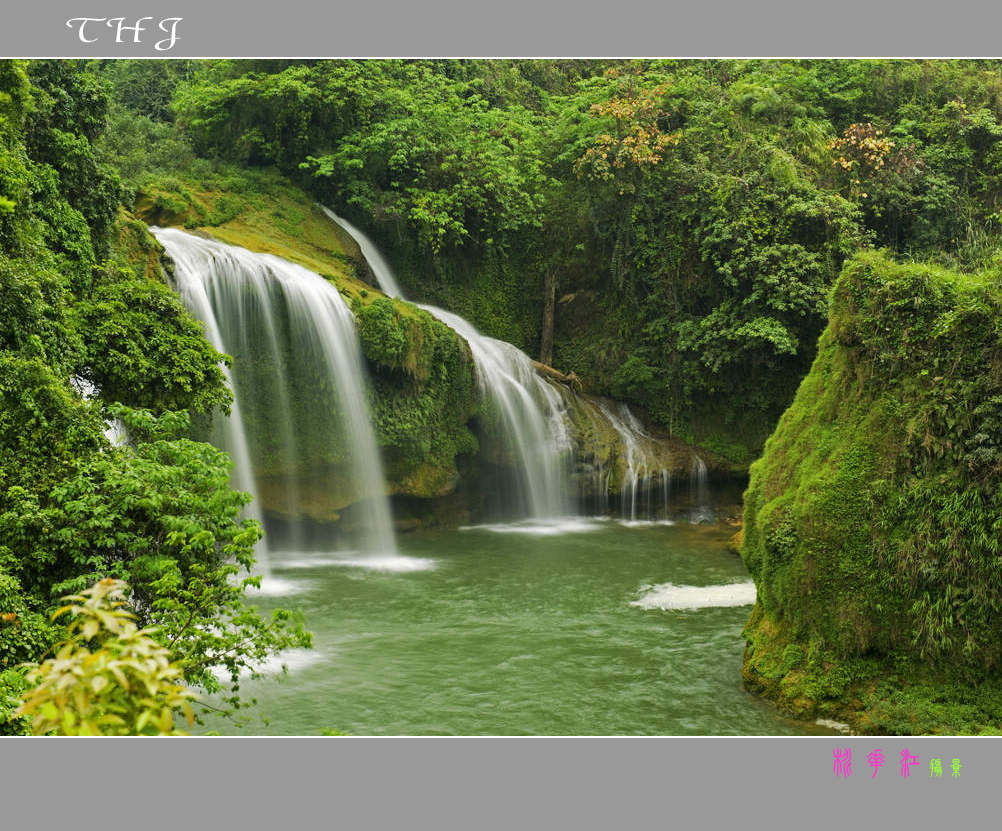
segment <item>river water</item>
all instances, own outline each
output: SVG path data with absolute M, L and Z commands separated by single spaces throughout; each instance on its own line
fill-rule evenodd
M 272 553 L 272 571 L 293 593 L 255 600 L 264 610 L 277 606 L 301 608 L 315 637 L 315 649 L 284 656 L 287 674 L 276 665 L 263 668 L 265 677 L 243 682 L 241 693 L 257 699 L 256 717 L 241 725 L 213 720 L 204 729 L 223 733 L 317 735 L 328 729 L 354 735 L 695 735 L 803 734 L 829 731 L 785 718 L 742 688 L 740 672 L 743 644 L 741 633 L 755 593 L 743 564 L 724 544 L 735 529 L 725 524 L 638 524 L 606 519 L 417 532 L 400 537 L 400 556 L 374 560 L 320 552 Z

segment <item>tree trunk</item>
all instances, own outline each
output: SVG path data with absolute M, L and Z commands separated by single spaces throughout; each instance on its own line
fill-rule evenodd
M 544 282 L 544 302 L 542 328 L 540 352 L 540 363 L 548 366 L 552 365 L 554 319 L 555 311 L 556 276 L 554 271 L 549 270 L 545 273 Z

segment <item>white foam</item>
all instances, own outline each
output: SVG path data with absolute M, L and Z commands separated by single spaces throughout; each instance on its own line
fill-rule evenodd
M 308 586 L 301 582 L 297 582 L 271 576 L 264 576 L 261 580 L 260 588 L 256 588 L 251 586 L 247 589 L 249 596 L 279 596 L 295 594 L 304 591 Z
M 435 569 L 436 561 L 432 559 L 411 557 L 399 555 L 386 555 L 354 558 L 330 558 L 326 565 L 333 566 L 352 567 L 385 572 L 414 572 Z
M 311 649 L 289 649 L 267 658 L 253 668 L 241 668 L 240 677 L 247 677 L 253 672 L 263 675 L 277 675 L 282 673 L 283 666 L 287 668 L 288 672 L 295 672 L 320 662 L 324 658 L 323 654 Z M 214 667 L 211 672 L 220 680 L 224 681 L 229 679 L 229 672 L 221 667 Z
M 632 601 L 630 605 L 646 609 L 679 610 L 687 610 L 714 607 L 726 607 L 750 605 L 754 603 L 756 598 L 755 584 L 751 581 L 746 582 L 708 586 L 678 586 L 668 583 L 641 588 L 645 592 L 638 600 Z
M 460 531 L 487 531 L 495 533 L 522 534 L 534 536 L 554 536 L 563 534 L 591 532 L 600 529 L 604 520 L 596 518 L 567 517 L 549 520 L 528 520 L 506 523 L 484 524 L 460 527 Z
M 838 731 L 845 734 L 849 734 L 852 731 L 849 724 L 826 718 L 817 718 L 815 722 L 817 725 Z
M 273 567 L 279 570 L 289 570 L 319 568 L 346 564 L 347 552 L 343 552 L 341 556 L 326 555 L 322 554 L 312 555 L 306 554 L 299 556 L 292 556 L 288 558 L 281 553 L 273 556 Z M 361 560 L 361 554 L 356 558 Z
M 410 572 L 434 569 L 437 563 L 434 559 L 411 557 L 388 553 L 383 555 L 366 555 L 357 551 L 345 550 L 334 552 L 319 552 L 281 551 L 273 555 L 272 567 L 280 571 L 334 567 L 351 567 L 390 572 Z
M 672 526 L 676 523 L 671 520 L 636 520 L 620 519 L 616 522 L 621 526 L 630 528 L 635 527 Z

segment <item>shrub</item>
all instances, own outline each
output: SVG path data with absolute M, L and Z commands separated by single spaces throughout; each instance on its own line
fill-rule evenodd
M 34 687 L 14 715 L 31 717 L 31 729 L 36 735 L 54 733 L 61 735 L 176 735 L 175 714 L 182 712 L 191 726 L 195 720 L 189 701 L 194 696 L 182 685 L 183 671 L 179 665 L 170 661 L 168 651 L 151 637 L 151 629 L 138 629 L 131 613 L 125 610 L 128 586 L 124 583 L 107 577 L 80 594 L 64 598 L 67 604 L 54 613 L 53 621 L 66 614 L 73 615 L 66 640 L 57 647 L 56 655 L 30 671 L 26 679 Z

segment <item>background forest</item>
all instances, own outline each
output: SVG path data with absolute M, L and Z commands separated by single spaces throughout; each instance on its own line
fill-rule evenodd
M 675 433 L 748 462 L 755 458 L 809 366 L 826 317 L 827 293 L 847 256 L 868 245 L 964 268 L 979 268 L 995 256 L 1002 164 L 1001 77 L 993 62 L 837 61 L 771 62 L 749 61 L 452 61 L 209 62 L 113 62 L 91 69 L 110 96 L 107 128 L 96 144 L 97 158 L 118 171 L 129 202 L 136 194 L 177 200 L 207 177 L 225 177 L 228 192 L 252 194 L 255 170 L 276 169 L 377 237 L 412 296 L 458 311 L 483 330 L 582 378 L 590 389 L 638 404 Z

